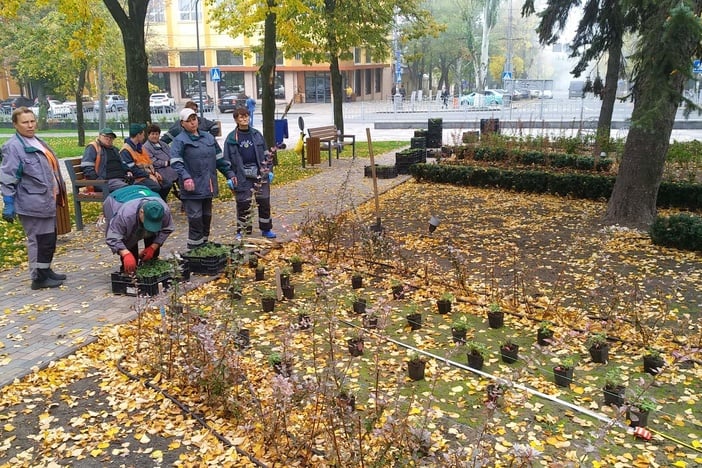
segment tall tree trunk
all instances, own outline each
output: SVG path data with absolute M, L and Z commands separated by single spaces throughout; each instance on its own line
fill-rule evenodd
M 344 130 L 343 107 L 343 100 L 342 77 L 339 66 L 339 61 L 337 56 L 332 56 L 330 59 L 330 72 L 332 93 L 333 111 L 333 115 L 334 123 L 338 130 L 343 134 Z
M 655 218 L 657 193 L 662 179 L 663 168 L 678 104 L 671 101 L 655 105 L 656 97 L 645 95 L 659 92 L 650 88 L 645 94 L 635 90 L 635 105 L 632 114 L 632 125 L 626 141 L 622 160 L 612 194 L 609 200 L 605 218 L 606 222 L 634 228 L 648 228 Z M 654 109 L 658 112 L 655 126 L 636 125 L 637 120 Z M 637 87 L 641 83 L 637 80 Z
M 126 85 L 128 96 L 128 122 L 141 123 L 151 122 L 149 102 L 148 75 L 148 62 L 145 44 L 145 20 L 148 2 L 143 0 L 127 0 L 128 14 L 124 11 L 120 0 L 102 0 L 121 30 L 125 53 L 126 71 Z
M 656 2 L 650 14 L 645 17 L 637 52 L 641 59 L 635 80 L 634 91 L 635 104 L 632 114 L 632 123 L 625 146 L 622 161 L 605 216 L 605 222 L 636 228 L 648 228 L 655 219 L 657 194 L 661 182 L 667 150 L 678 106 L 681 102 L 683 86 L 687 76 L 679 70 L 689 67 L 702 32 L 698 16 L 702 2 L 697 2 L 695 14 L 671 0 Z
M 601 150 L 609 142 L 612 117 L 616 96 L 619 73 L 621 66 L 621 61 L 623 40 L 619 36 L 618 40 L 613 41 L 608 51 L 609 56 L 608 58 L 604 89 L 602 93 L 602 103 L 598 122 L 597 135 L 595 147 L 595 155 L 599 154 Z
M 261 75 L 262 93 L 262 112 L 263 132 L 267 147 L 271 148 L 276 145 L 275 136 L 275 97 L 274 93 L 277 49 L 276 44 L 277 37 L 276 30 L 276 14 L 269 10 L 266 16 L 264 24 L 264 54 L 262 66 L 259 71 Z M 271 7 L 275 6 L 275 2 L 269 1 L 267 6 Z
M 135 20 L 134 24 L 130 23 L 122 30 L 123 44 L 125 49 L 126 67 L 126 85 L 128 96 L 128 117 L 129 123 L 145 123 L 151 121 L 149 102 L 148 73 L 148 61 L 145 47 L 144 24 L 139 25 Z

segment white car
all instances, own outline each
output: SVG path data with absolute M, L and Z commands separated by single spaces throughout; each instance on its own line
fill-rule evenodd
M 150 95 L 149 104 L 150 102 L 150 108 L 152 112 L 171 112 L 175 110 L 175 99 L 168 93 L 154 93 Z
M 49 100 L 48 103 L 49 103 L 48 116 L 51 117 L 66 117 L 72 113 L 71 108 L 60 101 L 56 100 Z

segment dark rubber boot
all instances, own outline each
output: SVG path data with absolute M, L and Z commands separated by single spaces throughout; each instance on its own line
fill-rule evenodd
M 55 272 L 50 268 L 49 267 L 47 275 L 49 279 L 63 281 L 67 279 L 67 276 L 64 274 Z
M 48 273 L 49 269 L 37 269 L 38 279 L 32 281 L 31 285 L 31 289 L 35 290 L 47 288 L 55 288 L 60 286 L 63 284 L 62 281 L 53 279 L 50 278 Z

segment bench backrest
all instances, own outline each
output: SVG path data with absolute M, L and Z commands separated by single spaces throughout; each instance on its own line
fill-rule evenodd
M 326 139 L 337 139 L 337 128 L 333 125 L 329 126 L 326 126 L 314 128 L 309 128 L 308 131 L 310 137 L 314 137 L 318 138 L 323 141 Z
M 66 167 L 69 169 L 68 172 L 72 182 L 79 180 L 87 180 L 81 166 L 82 157 L 78 157 L 76 158 L 66 159 Z

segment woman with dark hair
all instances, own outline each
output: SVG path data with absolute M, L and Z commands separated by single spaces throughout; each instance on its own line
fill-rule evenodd
M 160 175 L 162 179 L 160 193 L 161 197 L 165 202 L 171 189 L 178 178 L 178 174 L 170 165 L 170 148 L 168 144 L 160 140 L 161 130 L 159 126 L 155 124 L 151 124 L 146 128 L 147 141 L 142 145 L 151 158 L 154 168 Z

